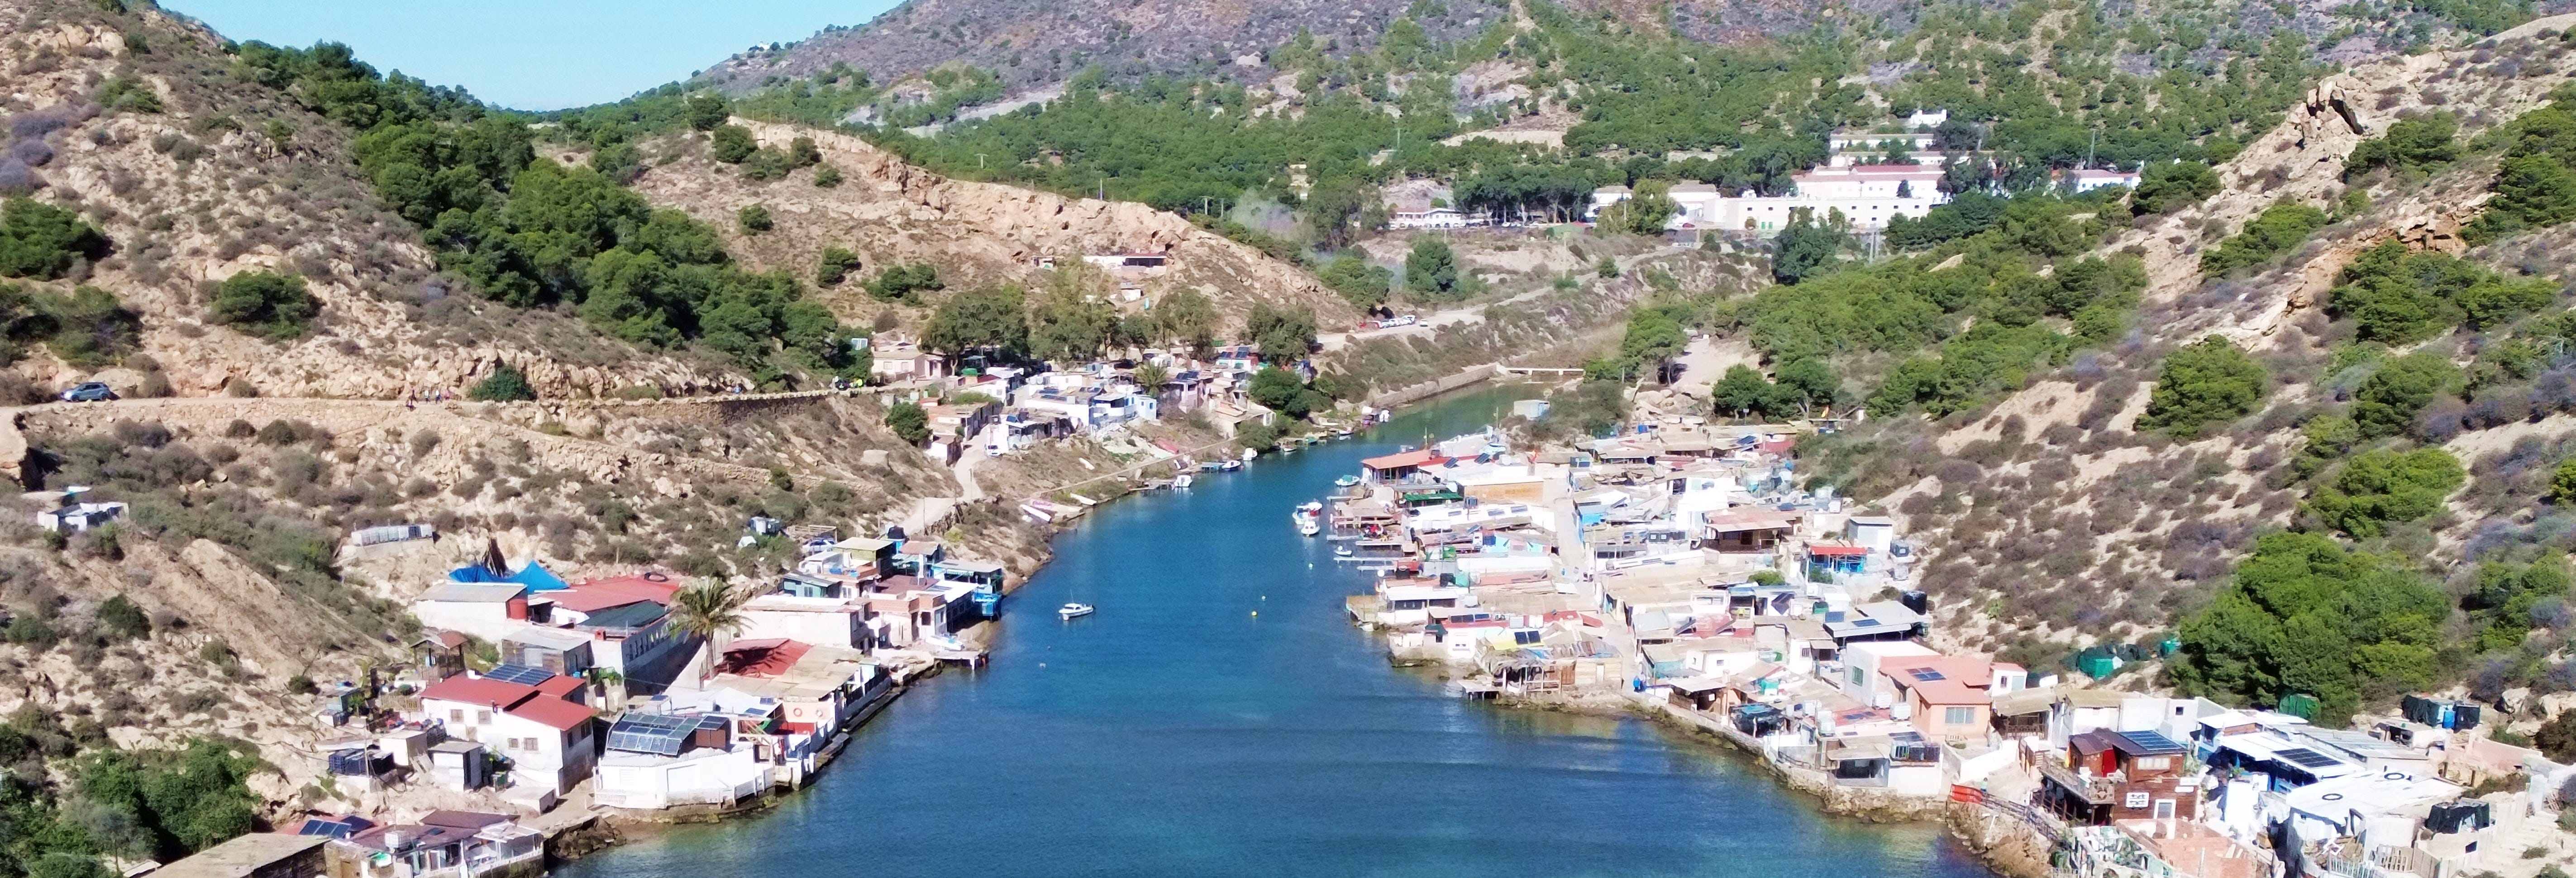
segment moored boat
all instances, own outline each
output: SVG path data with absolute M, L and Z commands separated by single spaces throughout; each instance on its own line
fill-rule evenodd
M 1059 618 L 1067 620 L 1089 615 L 1096 612 L 1096 608 L 1088 604 L 1076 603 L 1067 603 L 1059 609 Z
M 1345 474 L 1335 480 L 1334 484 L 1339 487 L 1350 487 L 1359 484 L 1360 480 L 1360 476 L 1349 474 Z

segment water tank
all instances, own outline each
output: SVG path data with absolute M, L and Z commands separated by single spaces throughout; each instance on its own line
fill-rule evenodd
M 1910 721 L 1912 712 L 1912 705 L 1909 701 L 1894 704 L 1890 709 L 1891 718 L 1898 721 Z
M 1921 589 L 1903 591 L 1900 595 L 1900 600 L 1903 606 L 1918 614 L 1928 614 L 1928 594 Z

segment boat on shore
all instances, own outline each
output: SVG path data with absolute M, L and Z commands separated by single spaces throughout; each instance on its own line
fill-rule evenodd
M 1078 603 L 1068 603 L 1061 606 L 1058 612 L 1061 619 L 1068 620 L 1093 614 L 1097 609 L 1091 605 Z

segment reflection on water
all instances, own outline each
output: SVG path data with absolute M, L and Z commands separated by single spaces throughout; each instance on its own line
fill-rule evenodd
M 1433 674 L 1389 667 L 1380 651 L 1349 623 L 1341 602 L 1369 580 L 1334 563 L 1325 541 L 1298 537 L 1286 513 L 1371 454 L 1484 426 L 1525 390 L 1493 389 L 1446 399 L 1358 439 L 1257 462 L 1241 473 L 1203 477 L 1193 490 L 1123 500 L 1056 540 L 1057 560 L 1010 600 L 991 669 L 925 681 L 858 734 L 817 785 L 758 818 L 676 829 L 570 866 L 569 875 L 707 878 L 711 876 L 1330 875 L 1445 876 L 1762 876 L 1983 878 L 1987 873 L 1923 826 L 1879 826 L 1825 817 L 1741 758 L 1644 721 L 1501 709 L 1446 696 Z M 1098 605 L 1098 615 L 1064 623 L 1046 610 L 1069 600 Z

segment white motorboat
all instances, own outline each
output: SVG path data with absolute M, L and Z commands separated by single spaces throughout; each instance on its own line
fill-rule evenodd
M 1172 485 L 1173 489 L 1189 489 L 1194 482 L 1194 475 L 1188 472 L 1179 473 L 1173 480 Z
M 1250 448 L 1246 448 L 1241 451 L 1240 460 L 1247 462 L 1252 460 L 1257 456 L 1257 452 Z
M 1060 619 L 1069 620 L 1096 613 L 1096 608 L 1088 604 L 1076 603 L 1067 603 L 1059 609 Z
M 1312 537 L 1321 534 L 1322 504 L 1318 501 L 1309 501 L 1296 508 L 1292 514 L 1292 520 L 1302 536 Z
M 1358 485 L 1362 479 L 1356 475 L 1346 474 L 1337 478 L 1334 483 L 1337 487 L 1350 487 Z

